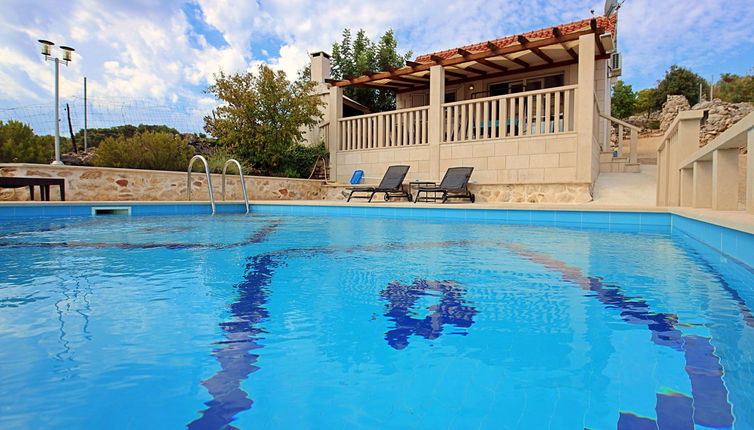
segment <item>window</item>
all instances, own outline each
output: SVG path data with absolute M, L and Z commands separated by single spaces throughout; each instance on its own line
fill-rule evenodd
M 564 74 L 560 74 L 534 78 L 528 78 L 519 80 L 493 84 L 489 86 L 489 96 L 494 96 L 517 93 L 527 91 L 533 91 L 543 89 L 556 87 L 564 85 Z
M 444 103 L 451 103 L 457 101 L 456 98 L 456 92 L 454 91 L 452 92 L 446 92 L 445 96 L 444 97 Z

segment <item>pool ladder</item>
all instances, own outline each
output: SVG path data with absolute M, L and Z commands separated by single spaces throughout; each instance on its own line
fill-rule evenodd
M 207 182 L 211 207 L 213 216 L 216 212 L 216 207 L 208 164 L 206 158 L 200 155 L 196 155 L 190 159 L 187 171 L 187 195 L 189 202 L 191 199 L 191 177 L 193 162 L 200 159 L 204 165 Z M 229 159 L 224 163 L 222 174 L 222 197 L 225 202 L 225 178 L 227 166 L 232 163 L 236 164 L 239 172 L 242 188 L 246 212 L 248 214 L 250 210 L 242 167 L 238 161 L 234 159 Z

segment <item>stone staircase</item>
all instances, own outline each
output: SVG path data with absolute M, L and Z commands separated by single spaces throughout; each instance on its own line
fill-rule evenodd
M 600 173 L 640 173 L 640 163 L 630 163 L 628 157 L 615 157 L 614 152 L 601 152 L 600 157 Z

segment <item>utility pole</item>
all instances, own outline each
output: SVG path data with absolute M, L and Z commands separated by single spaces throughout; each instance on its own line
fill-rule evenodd
M 84 142 L 83 144 L 84 148 L 84 152 L 87 152 L 88 148 L 87 131 L 88 125 L 87 120 L 88 122 L 87 113 L 87 79 L 88 78 L 84 77 Z

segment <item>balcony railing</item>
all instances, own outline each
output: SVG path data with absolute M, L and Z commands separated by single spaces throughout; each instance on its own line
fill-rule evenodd
M 444 129 L 443 134 L 443 142 L 462 142 L 530 136 L 554 134 L 574 131 L 575 93 L 577 85 L 571 85 L 541 90 L 442 104 Z
M 427 128 L 428 124 L 428 106 L 420 107 L 339 119 L 338 124 L 340 134 L 339 145 L 339 151 L 359 150 L 392 147 L 401 147 L 428 144 Z

